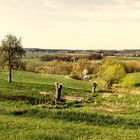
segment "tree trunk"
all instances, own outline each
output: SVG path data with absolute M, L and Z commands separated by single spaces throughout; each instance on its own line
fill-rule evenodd
M 96 91 L 97 84 L 98 83 L 94 82 L 92 84 L 92 93 L 95 93 Z
M 13 82 L 12 81 L 12 69 L 13 68 L 9 67 L 9 83 Z
M 109 92 L 112 88 L 112 82 L 107 82 L 107 89 Z
M 59 100 L 61 99 L 61 93 L 62 87 L 62 83 L 57 83 L 56 81 L 55 85 L 56 91 L 56 99 Z

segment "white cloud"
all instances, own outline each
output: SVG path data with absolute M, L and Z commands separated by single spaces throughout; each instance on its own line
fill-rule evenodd
M 107 8 L 111 7 L 126 8 L 132 8 L 134 9 L 139 7 L 140 9 L 140 1 L 138 0 L 43 0 L 43 2 L 46 7 L 53 8 L 57 8 L 72 9 L 83 8 L 83 10 L 87 8 L 89 8 L 89 9 L 98 7 L 102 8 L 106 7 Z

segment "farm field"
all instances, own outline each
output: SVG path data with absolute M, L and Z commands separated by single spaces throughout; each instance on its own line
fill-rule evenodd
M 127 140 L 136 140 L 140 139 L 140 93 L 98 93 L 91 94 L 91 83 L 84 81 L 70 79 L 68 76 L 39 74 L 30 72 L 18 71 L 13 71 L 13 83 L 9 84 L 7 81 L 7 77 L 8 73 L 5 71 L 0 71 L 0 139 L 3 140 L 7 139 L 9 140 L 22 139 L 20 140 L 41 139 L 65 140 L 74 139 L 85 140 L 89 139 L 94 140 L 110 140 L 114 139 L 118 140 L 122 139 Z M 83 99 L 82 101 L 66 100 L 63 105 L 58 105 L 57 108 L 55 107 L 50 108 L 47 104 L 50 97 L 41 95 L 40 92 L 46 92 L 54 96 L 55 94 L 54 82 L 59 81 L 63 83 L 62 96 L 63 98 L 68 97 L 79 97 Z M 139 91 L 140 78 L 140 73 L 134 73 L 130 75 L 135 78 L 135 82 L 137 87 L 133 89 Z M 100 91 L 100 85 L 97 90 Z M 52 97 L 51 101 L 52 103 L 54 99 Z

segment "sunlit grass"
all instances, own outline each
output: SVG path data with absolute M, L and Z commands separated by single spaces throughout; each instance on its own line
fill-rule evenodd
M 140 119 L 139 115 L 140 111 L 140 101 L 139 103 L 140 95 L 138 94 L 128 94 L 98 93 L 91 95 L 91 87 L 90 83 L 83 81 L 74 80 L 64 76 L 39 74 L 29 72 L 17 71 L 13 71 L 13 83 L 9 84 L 7 81 L 7 76 L 8 74 L 5 70 L 0 73 L 0 139 L 3 140 L 20 140 L 18 139 L 27 140 L 46 140 L 44 139 L 51 140 L 85 140 L 89 139 L 98 140 L 110 140 L 114 139 L 118 140 L 123 139 L 125 140 L 140 139 Z M 80 96 L 85 97 L 84 101 L 77 103 L 79 102 L 66 101 L 66 105 L 71 105 L 66 108 L 57 109 L 55 108 L 51 109 L 47 108 L 44 108 L 39 105 L 45 102 L 40 102 L 40 101 L 48 100 L 48 98 L 40 95 L 39 91 L 45 91 L 50 93 L 55 94 L 54 82 L 58 81 L 62 82 L 64 87 L 63 86 L 62 95 L 63 97 L 67 95 L 72 96 Z M 139 73 L 134 73 L 133 76 L 137 79 L 137 83 L 139 83 Z

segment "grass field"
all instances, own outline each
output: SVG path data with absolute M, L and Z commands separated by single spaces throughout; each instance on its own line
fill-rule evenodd
M 31 140 L 29 139 L 37 140 L 76 140 L 85 140 L 89 139 L 96 140 L 110 140 L 114 139 L 119 140 L 140 140 L 140 95 L 135 93 L 133 94 L 125 94 L 101 93 L 91 94 L 91 87 L 90 83 L 82 81 L 74 80 L 66 76 L 50 75 L 40 74 L 28 72 L 18 71 L 13 71 L 13 83 L 9 84 L 7 81 L 7 71 L 1 71 L 0 74 L 0 140 Z M 84 97 L 84 100 L 82 102 L 74 101 L 66 101 L 67 107 L 59 109 L 55 108 L 44 108 L 39 104 L 44 104 L 44 101 L 48 101 L 48 97 L 40 95 L 40 91 L 41 92 L 45 91 L 54 95 L 55 93 L 54 84 L 57 80 L 63 83 L 62 97 L 73 96 Z M 135 77 L 135 81 L 139 90 L 140 78 L 140 73 L 135 73 L 131 75 Z
M 124 61 L 135 60 L 140 61 L 140 57 L 111 57 L 112 59 L 120 61 Z

